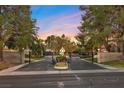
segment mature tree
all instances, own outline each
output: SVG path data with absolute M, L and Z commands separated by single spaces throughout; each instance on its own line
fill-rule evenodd
M 121 42 L 122 46 L 122 51 L 124 55 L 124 6 L 114 6 L 113 13 L 112 13 L 114 17 L 113 23 L 114 25 L 113 26 L 115 30 L 116 35 L 117 37 L 116 38 L 117 42 Z
M 56 36 L 52 35 L 50 36 L 48 36 L 46 40 L 45 41 L 45 42 L 47 46 L 47 48 L 51 49 L 51 50 L 55 51 L 56 40 Z
M 67 53 L 71 55 L 77 48 L 77 46 L 75 42 L 70 42 L 72 41 L 68 40 L 64 42 L 66 42 L 66 43 L 64 47 L 64 48 L 66 52 Z
M 35 39 L 32 46 L 31 45 L 32 55 L 33 55 L 37 57 L 39 57 L 44 56 L 45 48 L 44 40 L 36 38 Z
M 52 35 L 48 37 L 47 36 L 46 43 L 46 44 L 48 47 L 49 48 L 58 54 L 59 54 L 60 49 L 63 47 L 65 49 L 66 53 L 71 53 L 76 49 L 76 45 L 73 41 L 72 43 L 71 40 L 63 34 L 62 36 L 56 36 Z
M 109 38 L 113 36 L 113 33 L 115 36 L 115 30 L 113 26 L 113 21 L 115 17 L 113 15 L 113 8 L 115 7 L 111 6 L 82 6 L 81 5 L 80 10 L 84 12 L 83 13 L 82 18 L 81 25 L 82 26 L 78 27 L 80 31 L 80 34 L 76 37 L 79 42 L 83 45 L 83 48 L 84 46 L 86 51 L 86 49 L 89 50 L 92 54 L 92 59 L 93 57 L 93 51 L 98 50 L 96 49 L 101 48 L 101 46 L 105 46 L 105 47 L 108 52 L 110 51 L 110 47 L 109 42 L 110 42 Z
M 81 54 L 87 51 L 86 49 L 87 47 L 86 46 L 86 42 L 87 38 L 86 40 L 86 34 L 82 33 L 78 33 L 77 37 L 76 35 L 75 37 L 78 42 L 77 43 L 78 49 L 78 53 Z
M 18 35 L 16 43 L 17 49 L 18 47 L 21 57 L 23 54 L 23 50 L 27 48 L 30 48 L 32 45 L 33 39 L 34 41 L 34 37 L 36 34 L 36 29 L 35 31 L 36 26 L 35 28 L 35 22 L 31 17 L 31 15 L 30 6 L 20 6 L 19 9 L 20 10 L 18 14 L 18 28 L 17 26 L 18 31 Z M 22 61 L 22 57 L 20 60 Z
M 0 61 L 3 61 L 3 48 L 6 41 L 10 36 L 12 32 L 12 27 L 10 23 L 11 21 L 11 7 L 9 6 L 2 6 L 1 4 L 0 9 Z
M 15 49 L 16 47 L 16 35 L 14 35 L 12 34 L 5 43 L 5 46 L 9 47 L 7 48 L 10 49 Z
M 85 11 L 85 13 L 82 17 L 81 27 L 80 25 L 79 29 L 82 35 L 85 34 L 84 38 L 83 39 L 86 37 L 89 37 L 87 38 L 89 39 L 85 38 L 87 39 L 84 41 L 88 42 L 84 44 L 86 44 L 90 47 L 87 47 L 91 49 L 98 48 L 100 48 L 100 46 L 104 45 L 108 51 L 110 51 L 109 42 L 109 38 L 112 34 L 114 31 L 112 25 L 112 20 L 114 19 L 111 13 L 113 11 L 111 11 L 113 7 L 111 6 L 81 6 L 80 9 L 81 7 L 81 11 Z M 80 36 L 81 35 L 76 36 L 79 38 Z M 80 39 L 79 41 L 81 41 Z

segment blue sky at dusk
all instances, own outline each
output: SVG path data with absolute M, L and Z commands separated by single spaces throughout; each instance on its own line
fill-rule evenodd
M 37 26 L 40 28 L 38 32 L 39 36 L 44 39 L 48 36 L 51 35 L 60 35 L 65 34 L 66 36 L 73 37 L 78 33 L 79 33 L 79 30 L 76 28 L 80 25 L 81 17 L 81 13 L 79 9 L 79 6 L 77 5 L 44 5 L 38 6 L 40 5 L 33 5 L 35 6 L 31 6 L 32 16 L 32 18 L 37 19 Z

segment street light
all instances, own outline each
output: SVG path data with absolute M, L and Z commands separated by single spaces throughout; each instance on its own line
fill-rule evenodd
M 92 64 L 94 61 L 94 52 L 92 47 Z
M 31 50 L 29 50 L 29 65 L 31 62 Z

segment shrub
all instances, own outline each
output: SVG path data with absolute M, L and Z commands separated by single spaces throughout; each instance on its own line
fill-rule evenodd
M 56 58 L 58 62 L 65 62 L 67 60 L 66 56 L 60 55 L 59 54 Z

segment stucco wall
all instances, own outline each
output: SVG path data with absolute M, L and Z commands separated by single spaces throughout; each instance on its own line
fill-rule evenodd
M 3 54 L 4 60 L 10 62 L 16 63 L 20 63 L 20 54 L 16 51 L 4 51 Z
M 116 60 L 122 59 L 122 53 L 114 52 L 107 52 L 103 53 L 99 52 L 98 55 L 98 61 L 99 63 L 104 62 Z

